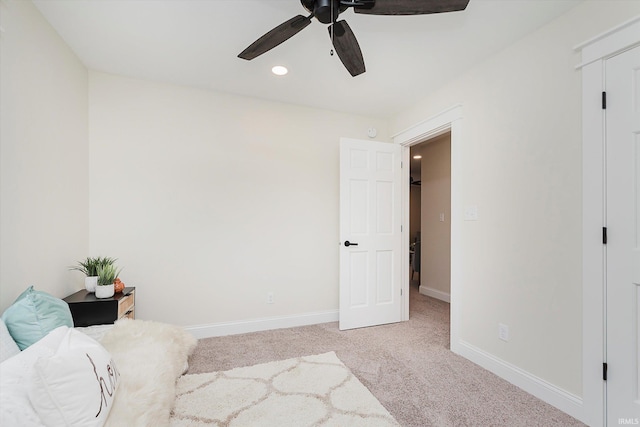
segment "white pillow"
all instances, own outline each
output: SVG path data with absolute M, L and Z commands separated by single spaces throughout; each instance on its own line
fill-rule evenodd
M 43 422 L 48 427 L 68 426 L 79 427 L 102 427 L 105 422 L 112 407 L 120 376 L 108 352 L 98 342 L 75 330 L 69 329 L 63 338 L 55 354 L 51 357 L 38 359 L 34 366 L 34 372 L 28 391 L 30 401 Z
M 45 427 L 26 396 L 25 390 L 23 399 L 19 390 L 11 389 L 0 390 L 0 426 L 7 426 L 34 427 Z
M 3 362 L 9 358 L 20 353 L 20 350 L 10 334 L 3 320 L 0 318 L 0 362 Z
M 54 355 L 62 339 L 67 333 L 68 328 L 64 326 L 53 330 L 43 338 L 23 351 L 0 364 L 0 426 L 43 427 L 43 425 L 38 415 L 35 411 L 29 399 L 28 388 L 33 372 L 33 366 L 39 358 L 50 357 Z

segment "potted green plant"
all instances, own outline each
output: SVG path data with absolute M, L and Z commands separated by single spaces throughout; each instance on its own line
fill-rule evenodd
M 96 298 L 111 298 L 114 294 L 114 281 L 119 276 L 120 270 L 116 268 L 115 264 L 106 264 L 104 265 L 98 265 L 97 270 L 98 278 L 95 293 Z
M 78 262 L 78 265 L 69 268 L 72 270 L 76 270 L 85 274 L 85 289 L 89 292 L 95 292 L 98 279 L 98 267 L 108 265 L 113 265 L 116 260 L 108 257 L 88 257 L 84 260 Z

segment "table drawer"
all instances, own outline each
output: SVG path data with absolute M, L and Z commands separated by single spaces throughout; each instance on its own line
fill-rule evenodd
M 121 318 L 130 311 L 131 311 L 135 304 L 134 298 L 135 297 L 133 292 L 125 296 L 119 300 L 118 309 L 118 319 Z M 131 318 L 133 317 L 127 316 Z

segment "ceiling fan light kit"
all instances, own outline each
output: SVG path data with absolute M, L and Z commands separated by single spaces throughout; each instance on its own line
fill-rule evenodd
M 466 8 L 469 0 L 301 0 L 301 4 L 311 14 L 308 16 L 298 15 L 279 25 L 259 38 L 237 56 L 242 59 L 251 60 L 274 48 L 295 35 L 310 24 L 313 17 L 323 24 L 330 24 L 328 28 L 331 41 L 336 52 L 342 63 L 352 76 L 360 75 L 366 71 L 363 55 L 354 33 L 345 20 L 337 20 L 340 14 L 348 9 L 353 8 L 355 13 L 378 15 L 417 15 L 460 11 Z

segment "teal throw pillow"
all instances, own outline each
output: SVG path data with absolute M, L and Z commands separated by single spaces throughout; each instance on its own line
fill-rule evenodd
M 35 290 L 30 285 L 3 314 L 2 318 L 9 332 L 20 349 L 23 350 L 41 339 L 51 331 L 61 326 L 73 327 L 73 319 L 67 303 L 62 300 L 44 292 Z

